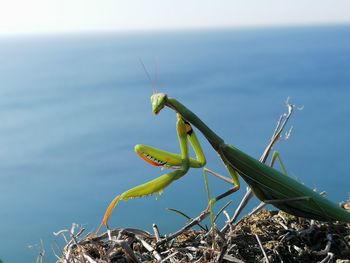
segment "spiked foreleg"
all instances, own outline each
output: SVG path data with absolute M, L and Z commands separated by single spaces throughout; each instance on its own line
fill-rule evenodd
M 176 125 L 181 152 L 181 161 L 179 169 L 176 170 L 170 173 L 165 174 L 153 180 L 141 185 L 135 187 L 131 189 L 126 191 L 120 195 L 114 198 L 108 207 L 106 211 L 100 226 L 97 231 L 98 233 L 104 224 L 108 230 L 108 221 L 110 217 L 113 210 L 120 200 L 127 200 L 131 198 L 143 197 L 146 196 L 161 192 L 169 185 L 174 181 L 180 178 L 187 173 L 190 166 L 188 143 L 187 135 L 188 129 L 187 125 L 181 116 L 182 115 L 177 115 L 177 127 Z
M 183 168 L 161 176 L 144 184 L 140 185 L 128 190 L 114 198 L 108 207 L 106 211 L 101 224 L 97 231 L 98 233 L 104 224 L 108 230 L 109 229 L 108 222 L 112 212 L 120 200 L 124 200 L 125 201 L 132 198 L 144 197 L 149 195 L 161 193 L 164 189 L 174 181 L 180 178 L 185 175 L 189 168 L 183 167 Z
M 165 151 L 157 148 L 141 144 L 135 145 L 135 151 L 143 160 L 152 165 L 162 167 L 171 168 L 180 167 L 182 163 L 182 155 Z M 183 127 L 187 137 L 193 149 L 196 156 L 196 159 L 189 157 L 189 166 L 193 168 L 199 168 L 203 167 L 206 163 L 205 156 L 198 140 L 194 131 L 189 123 L 184 121 Z
M 171 168 L 175 168 L 181 166 L 182 159 L 180 154 L 173 153 L 169 152 L 153 147 L 141 144 L 135 145 L 135 151 L 143 160 L 152 165 L 160 167 Z M 206 161 L 204 156 L 204 158 L 198 158 L 196 154 L 197 159 L 189 158 L 189 166 L 193 168 L 199 168 L 204 166 Z M 191 143 L 193 150 L 195 148 Z M 196 153 L 196 149 L 195 152 Z

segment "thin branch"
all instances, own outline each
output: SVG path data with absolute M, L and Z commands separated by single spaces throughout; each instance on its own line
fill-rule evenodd
M 158 226 L 155 224 L 152 225 L 152 226 L 154 233 L 154 235 L 156 239 L 156 241 L 159 241 L 160 240 L 160 236 Z
M 264 256 L 267 263 L 269 263 L 269 260 L 265 251 L 263 247 L 260 239 L 258 235 L 256 233 L 255 236 L 259 245 L 260 248 Z
M 156 245 L 159 246 L 173 239 L 181 234 L 185 231 L 191 228 L 196 225 L 197 225 L 210 214 L 210 212 L 208 208 L 204 210 L 203 210 L 200 215 L 193 219 L 187 224 L 180 229 L 174 233 L 169 235 L 169 236 L 162 239 L 163 240 L 158 241 Z
M 162 261 L 162 257 L 159 254 L 153 247 L 140 237 L 139 236 L 135 236 L 142 244 L 147 250 L 153 254 L 154 258 L 158 261 Z
M 287 99 L 286 103 L 288 110 L 288 112 L 280 116 L 269 143 L 268 144 L 265 149 L 259 160 L 261 163 L 265 163 L 275 143 L 281 138 L 281 134 L 285 127 L 292 114 L 295 107 L 295 105 L 289 103 L 289 99 Z M 254 196 L 252 189 L 249 187 L 245 195 L 242 199 L 234 214 L 234 215 L 228 223 L 223 227 L 221 231 L 224 233 L 229 229 L 229 225 L 233 223 L 238 217 L 241 212 L 248 203 L 250 199 Z M 260 204 L 258 208 L 261 209 L 265 204 L 263 203 L 261 204 Z M 290 135 L 289 133 L 288 138 Z
M 122 247 L 125 252 L 132 261 L 132 262 L 137 263 L 141 263 L 135 255 L 133 251 L 129 246 L 127 242 L 122 240 L 115 240 L 117 241 L 113 241 Z
M 218 217 L 219 217 L 222 212 L 224 212 L 224 211 L 232 202 L 232 200 L 231 200 L 225 204 L 219 211 L 215 216 L 213 220 L 215 223 Z
M 169 211 L 171 211 L 176 213 L 186 218 L 186 219 L 191 220 L 192 218 L 188 216 L 188 215 L 177 209 L 171 208 L 165 208 Z M 200 224 L 198 222 L 198 225 L 202 230 L 207 231 L 208 231 L 208 229 Z

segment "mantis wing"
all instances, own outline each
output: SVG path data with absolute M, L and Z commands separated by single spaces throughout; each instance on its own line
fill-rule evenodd
M 230 145 L 226 145 L 221 148 L 222 153 L 225 158 L 232 166 L 252 188 L 256 196 L 262 201 L 274 200 L 273 205 L 278 208 L 284 211 L 297 216 L 314 219 L 322 221 L 341 221 L 350 222 L 350 213 L 335 204 L 311 189 L 290 177 L 284 175 L 280 172 L 262 163 L 234 147 Z

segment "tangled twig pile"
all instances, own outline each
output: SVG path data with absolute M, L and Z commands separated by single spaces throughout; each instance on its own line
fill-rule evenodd
M 71 262 L 101 262 L 116 262 L 120 263 L 125 262 L 324 262 L 350 262 L 350 225 L 343 223 L 325 223 L 297 218 L 283 212 L 274 212 L 263 210 L 255 214 L 244 218 L 230 228 L 224 236 L 218 229 L 214 233 L 205 231 L 187 230 L 175 238 L 159 245 L 160 239 L 156 230 L 154 236 L 144 231 L 135 229 L 116 229 L 110 232 L 110 236 L 106 233 L 98 237 L 89 235 L 83 238 L 73 234 L 63 251 L 62 255 L 56 263 Z

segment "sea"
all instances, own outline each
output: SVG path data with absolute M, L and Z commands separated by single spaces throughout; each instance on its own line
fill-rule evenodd
M 75 224 L 85 229 L 83 235 L 97 230 L 109 201 L 130 188 L 172 171 L 151 166 L 139 158 L 134 151 L 135 144 L 145 144 L 176 153 L 180 152 L 175 125 L 177 115 L 170 109 L 164 109 L 158 116 L 152 115 L 150 97 L 155 91 L 165 93 L 181 102 L 194 112 L 224 140 L 256 158 L 260 156 L 268 143 L 280 116 L 287 111 L 286 101 L 297 106 L 286 128 L 286 132 L 293 128 L 288 139 L 283 135 L 274 148 L 280 153 L 289 176 L 318 191 L 326 191 L 328 198 L 337 203 L 348 199 L 350 191 L 350 153 L 350 25 L 253 28 L 242 28 L 183 31 L 152 31 L 101 33 L 81 33 L 11 36 L 0 36 L 0 258 L 6 263 L 35 262 L 43 253 L 47 262 L 55 262 L 54 249 L 58 255 L 65 242 L 63 236 L 53 234 L 63 230 L 69 230 Z M 192 217 L 197 215 L 208 205 L 202 170 L 193 168 L 180 180 L 175 181 L 160 195 L 120 202 L 112 214 L 109 224 L 114 228 L 130 227 L 152 231 L 152 224 L 156 222 L 162 235 L 174 232 L 186 222 L 185 218 L 165 208 L 175 208 Z M 216 153 L 201 134 L 197 132 L 207 159 L 207 167 L 224 175 L 228 174 Z M 241 190 L 214 205 L 216 211 L 232 200 L 227 210 L 231 216 L 247 188 L 243 180 Z M 229 189 L 230 185 L 210 175 L 209 184 L 212 197 Z M 253 199 L 241 215 L 247 214 L 259 202 Z M 225 219 L 222 215 L 218 223 L 222 225 Z M 69 239 L 69 233 L 63 231 Z

